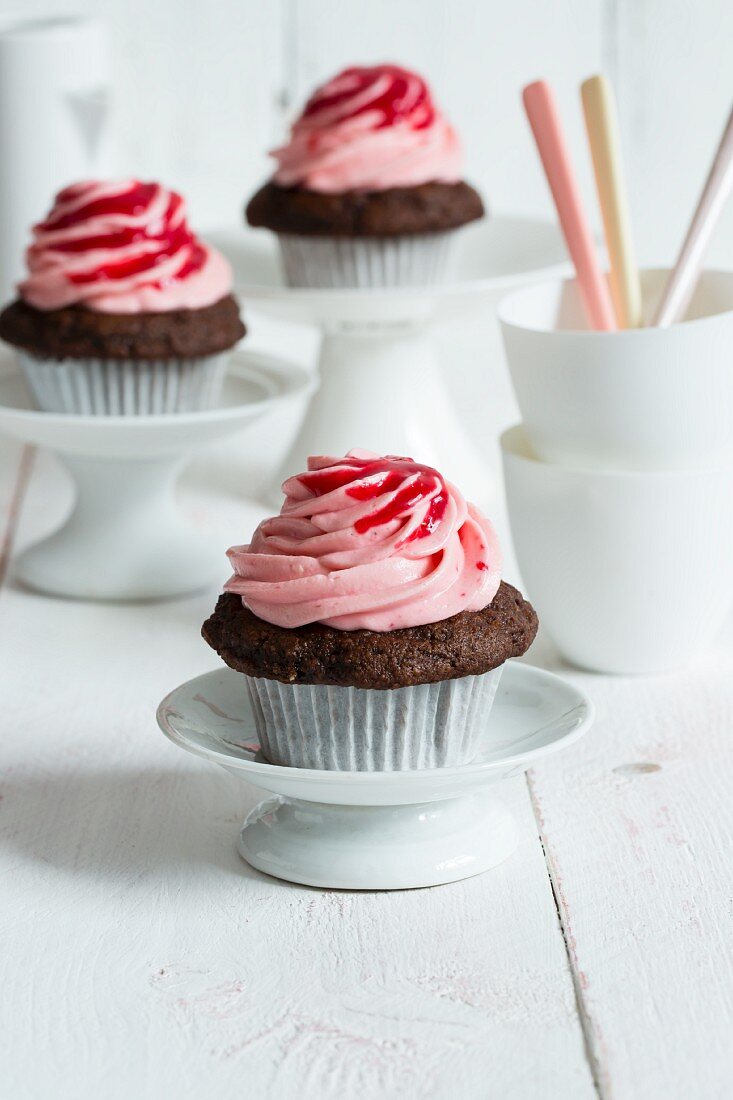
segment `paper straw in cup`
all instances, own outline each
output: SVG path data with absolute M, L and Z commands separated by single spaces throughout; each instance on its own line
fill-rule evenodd
M 623 165 L 616 107 L 611 85 L 603 75 L 590 77 L 581 86 L 581 95 L 610 263 L 610 283 L 614 306 L 619 327 L 625 329 L 639 327 L 642 323 L 642 295 L 631 230 L 631 223 Z
M 653 320 L 653 325 L 665 327 L 683 319 L 696 286 L 703 256 L 733 184 L 733 109 L 730 114 L 708 176 L 681 250 L 669 281 L 664 290 Z
M 555 95 L 550 85 L 542 80 L 525 86 L 523 93 L 523 101 L 552 194 L 568 249 L 576 269 L 578 282 L 591 329 L 610 331 L 617 329 L 610 294 L 598 261 L 594 241 L 566 143 Z

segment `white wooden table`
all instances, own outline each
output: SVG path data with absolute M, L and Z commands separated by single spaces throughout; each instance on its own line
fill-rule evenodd
M 677 676 L 639 680 L 605 678 L 564 670 L 547 643 L 537 642 L 530 659 L 564 671 L 593 695 L 598 724 L 583 742 L 506 790 L 524 830 L 519 849 L 504 866 L 466 882 L 414 892 L 349 894 L 292 886 L 260 875 L 242 862 L 233 848 L 237 825 L 258 796 L 226 773 L 176 751 L 156 730 L 153 710 L 170 687 L 218 664 L 197 633 L 217 593 L 155 604 L 109 605 L 49 599 L 13 584 L 11 555 L 57 523 L 70 502 L 69 482 L 53 459 L 0 439 L 0 667 L 2 675 L 2 735 L 0 739 L 0 1094 L 10 1100 L 111 1100 L 214 1097 L 509 1100 L 606 1100 L 711 1100 L 733 1096 L 733 634 L 695 667 Z M 202 462 L 184 477 L 181 499 L 194 522 L 220 533 L 222 547 L 247 536 L 258 513 L 244 499 L 259 487 L 251 456 L 274 437 L 271 423 Z

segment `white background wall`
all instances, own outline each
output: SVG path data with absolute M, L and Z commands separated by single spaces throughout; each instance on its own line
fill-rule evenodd
M 314 84 L 348 62 L 395 60 L 423 71 L 464 137 L 468 173 L 496 210 L 551 214 L 549 199 L 518 98 L 521 85 L 541 75 L 553 80 L 557 88 L 590 201 L 594 201 L 577 91 L 579 80 L 599 69 L 611 75 L 619 97 L 639 252 L 645 263 L 672 259 L 733 97 L 733 3 L 729 0 L 75 0 L 0 0 L 0 14 L 42 15 L 72 11 L 94 13 L 109 22 L 116 77 L 114 118 L 118 133 L 116 167 L 119 172 L 159 178 L 186 191 L 199 227 L 236 224 L 245 198 L 269 169 L 264 151 L 283 135 L 288 118 Z M 733 263 L 733 203 L 713 250 L 717 261 Z

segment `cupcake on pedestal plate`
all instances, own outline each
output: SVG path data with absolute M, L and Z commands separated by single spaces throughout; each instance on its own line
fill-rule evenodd
M 491 523 L 435 470 L 408 459 L 353 450 L 343 458 L 310 458 L 307 471 L 284 482 L 285 501 L 279 515 L 261 522 L 250 543 L 227 551 L 234 571 L 202 635 L 230 667 L 242 673 L 251 698 L 262 752 L 271 763 L 316 769 L 382 771 L 461 765 L 475 758 L 505 660 L 525 653 L 537 633 L 537 615 L 517 590 L 501 580 L 502 557 Z
M 462 155 L 459 137 L 434 102 L 426 82 L 419 75 L 393 64 L 348 68 L 315 91 L 292 127 L 289 143 L 272 153 L 278 164 L 273 178 L 252 197 L 245 212 L 250 225 L 274 230 L 278 237 L 286 281 L 293 287 L 375 287 L 431 285 L 443 279 L 449 247 L 458 228 L 484 215 L 482 200 L 474 188 L 462 180 Z
M 127 180 L 112 182 L 84 181 L 61 190 L 45 220 L 33 228 L 33 241 L 27 252 L 28 277 L 18 286 L 19 297 L 0 314 L 0 337 L 17 348 L 19 361 L 41 410 L 53 412 L 101 414 L 154 414 L 201 410 L 216 403 L 231 349 L 245 333 L 232 291 L 232 271 L 226 258 L 198 238 L 188 226 L 183 198 L 158 184 Z

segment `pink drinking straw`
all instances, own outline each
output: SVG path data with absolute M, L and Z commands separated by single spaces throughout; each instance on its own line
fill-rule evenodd
M 595 330 L 614 331 L 617 327 L 609 289 L 599 265 L 592 234 L 583 206 L 579 187 L 572 166 L 553 89 L 546 81 L 535 81 L 523 89 L 523 101 L 552 194 L 568 249 L 575 267 L 580 292 L 590 326 Z

